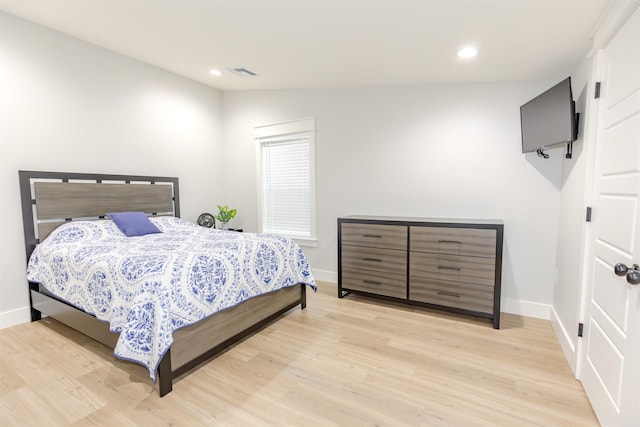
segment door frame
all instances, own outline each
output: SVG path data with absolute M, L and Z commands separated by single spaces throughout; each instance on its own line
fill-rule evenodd
M 599 140 L 598 128 L 602 106 L 598 99 L 594 99 L 596 82 L 602 81 L 605 71 L 605 65 L 604 50 L 628 20 L 640 6 L 640 0 L 630 2 L 617 0 L 610 4 L 593 35 L 593 45 L 588 55 L 592 60 L 589 84 L 589 91 L 586 110 L 587 119 L 585 123 L 585 141 L 588 145 L 587 154 L 588 165 L 586 171 L 585 202 L 587 206 L 593 206 L 596 182 L 596 168 L 599 158 L 602 154 L 602 147 Z M 593 235 L 595 231 L 588 221 L 584 227 L 580 285 L 578 313 L 580 323 L 584 324 L 587 316 L 587 310 L 593 285 L 591 278 L 594 274 L 592 262 L 595 250 Z M 573 357 L 576 378 L 580 381 L 584 372 L 583 359 L 583 353 L 586 349 L 586 344 L 583 339 L 578 339 Z

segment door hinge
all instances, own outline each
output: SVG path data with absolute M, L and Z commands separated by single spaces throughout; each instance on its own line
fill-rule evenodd
M 578 326 L 578 337 L 583 337 L 583 331 L 584 327 L 583 323 L 579 323 Z
M 600 98 L 601 86 L 601 82 L 596 82 L 595 85 L 595 93 L 594 97 L 595 99 L 599 99 Z
M 591 207 L 587 207 L 586 210 L 586 222 L 591 222 L 592 214 L 592 209 Z

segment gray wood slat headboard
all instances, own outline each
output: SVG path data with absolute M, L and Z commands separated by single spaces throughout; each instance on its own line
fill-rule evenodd
M 178 178 L 171 177 L 117 175 L 29 171 L 19 171 L 19 177 L 27 260 L 37 244 L 59 225 L 72 220 L 103 218 L 108 212 L 139 211 L 152 215 L 169 215 L 180 216 Z

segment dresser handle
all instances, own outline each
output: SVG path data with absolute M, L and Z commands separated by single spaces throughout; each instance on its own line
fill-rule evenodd
M 436 268 L 440 269 L 451 270 L 459 271 L 462 269 L 457 267 L 443 266 L 439 266 Z
M 368 261 L 379 262 L 383 261 L 381 259 L 369 258 L 363 258 L 363 261 Z
M 364 233 L 363 237 L 380 238 L 383 236 L 381 235 L 365 234 Z
M 376 285 L 381 285 L 382 283 L 380 282 L 368 280 L 363 280 L 364 283 Z
M 461 296 L 458 294 L 449 292 L 441 291 L 437 291 L 437 294 L 446 296 L 450 296 L 459 298 Z
M 447 240 L 438 240 L 438 243 L 446 243 L 457 244 L 461 244 L 463 243 L 459 241 Z

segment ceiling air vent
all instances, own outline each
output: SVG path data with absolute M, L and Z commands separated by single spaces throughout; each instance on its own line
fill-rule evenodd
M 249 77 L 254 76 L 257 74 L 245 68 L 240 67 L 238 68 L 229 68 L 229 71 L 241 77 Z

